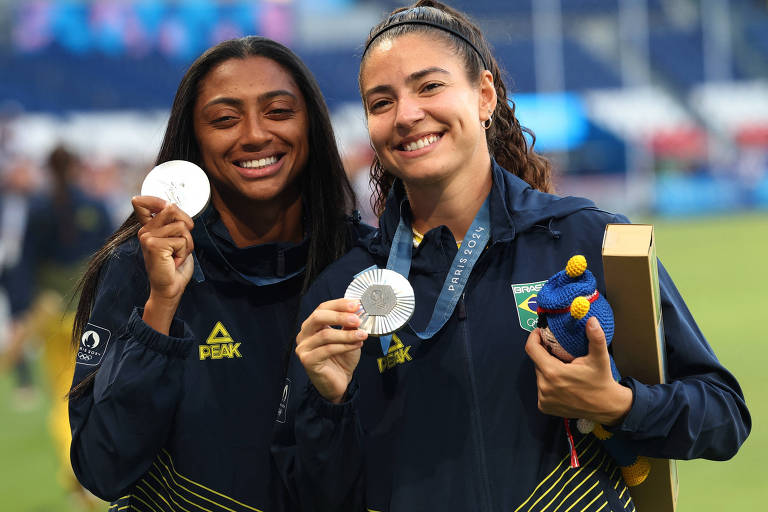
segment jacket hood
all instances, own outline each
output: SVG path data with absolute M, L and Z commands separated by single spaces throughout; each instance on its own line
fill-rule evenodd
M 551 220 L 564 217 L 584 209 L 598 209 L 593 202 L 585 198 L 569 196 L 563 197 L 535 190 L 527 183 L 502 167 L 492 160 L 492 174 L 493 182 L 490 196 L 491 237 L 494 242 L 513 239 L 517 235 L 538 226 L 543 226 L 557 236 L 557 232 L 548 227 Z M 402 181 L 396 178 L 387 200 L 385 210 L 380 219 L 380 227 L 379 236 L 362 241 L 372 253 L 384 254 L 388 252 L 401 215 L 411 215 L 406 192 Z

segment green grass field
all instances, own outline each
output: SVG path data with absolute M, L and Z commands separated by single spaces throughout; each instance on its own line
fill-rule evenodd
M 756 320 L 765 315 L 768 304 L 768 264 L 768 213 L 750 215 L 656 223 L 658 255 L 672 276 L 698 323 L 720 360 L 739 380 L 752 416 L 752 432 L 736 457 L 727 462 L 693 461 L 679 462 L 679 512 L 754 511 L 762 509 L 768 497 L 768 487 L 765 482 L 768 447 L 768 432 L 765 422 L 768 417 L 768 372 L 761 366 L 768 361 L 768 339 Z
M 16 406 L 12 391 L 11 381 L 7 375 L 2 375 L 0 380 L 0 495 L 2 502 L 0 509 L 16 512 L 79 512 L 57 480 L 57 463 L 52 442 L 47 433 L 47 419 L 48 401 L 44 400 L 34 407 L 21 409 Z
M 761 509 L 768 496 L 768 487 L 764 481 L 768 459 L 768 431 L 764 425 L 768 414 L 768 372 L 761 365 L 768 363 L 768 339 L 756 321 L 768 312 L 768 264 L 768 213 L 679 221 L 656 221 L 658 255 L 666 266 L 719 358 L 739 379 L 751 411 L 754 426 L 750 437 L 735 458 L 726 462 L 695 461 L 679 462 L 679 512 L 753 511 Z M 7 375 L 0 377 L 0 510 L 12 512 L 79 512 L 56 480 L 56 462 L 46 428 L 46 403 L 23 413 L 12 406 L 11 383 Z

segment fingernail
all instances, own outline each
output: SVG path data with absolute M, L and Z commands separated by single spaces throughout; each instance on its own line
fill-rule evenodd
M 361 340 L 365 339 L 367 337 L 367 333 L 365 331 L 361 330 L 357 330 L 355 334 L 356 338 L 360 339 Z
M 347 306 L 349 311 L 356 311 L 360 306 L 359 302 L 354 300 L 350 300 Z
M 356 315 L 352 314 L 347 316 L 347 322 L 352 324 L 356 325 L 360 323 L 360 318 Z

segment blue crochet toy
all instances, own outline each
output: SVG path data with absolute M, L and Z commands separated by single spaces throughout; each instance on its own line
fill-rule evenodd
M 544 344 L 552 354 L 565 362 L 587 355 L 589 342 L 586 336 L 586 324 L 589 318 L 593 316 L 597 318 L 605 334 L 607 344 L 610 345 L 614 332 L 614 323 L 613 312 L 608 302 L 597 290 L 595 277 L 587 268 L 585 256 L 577 255 L 570 258 L 564 270 L 557 273 L 546 282 L 537 295 L 538 313 L 538 323 Z M 584 434 L 592 433 L 603 442 L 606 450 L 621 468 L 624 479 L 629 486 L 639 485 L 645 480 L 650 470 L 649 461 L 644 457 L 634 454 L 627 443 L 615 438 L 599 424 L 585 419 L 578 419 L 577 428 Z M 620 380 L 620 375 L 611 356 L 610 363 L 614 380 Z

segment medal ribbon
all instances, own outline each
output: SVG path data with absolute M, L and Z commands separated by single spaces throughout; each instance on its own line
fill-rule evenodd
M 462 294 L 471 272 L 480 255 L 490 239 L 490 218 L 489 195 L 477 213 L 458 250 L 443 284 L 430 320 L 425 330 L 418 332 L 411 326 L 412 331 L 422 340 L 429 339 L 443 327 L 452 314 L 458 301 Z M 412 230 L 409 222 L 401 212 L 400 222 L 393 238 L 386 268 L 397 272 L 407 279 L 409 275 L 412 258 L 413 242 Z M 388 335 L 380 337 L 382 352 L 386 354 L 389 348 L 392 336 Z

